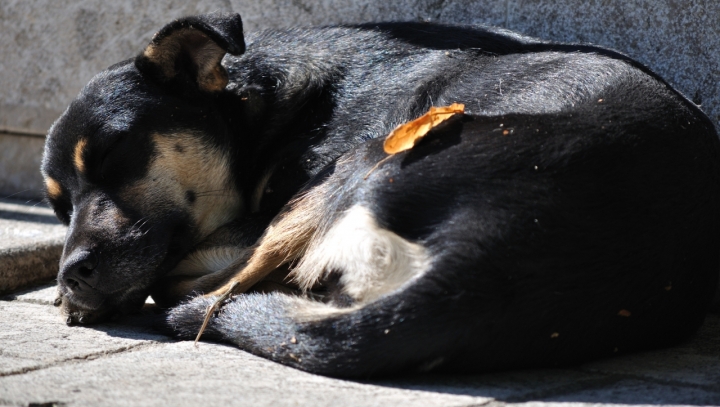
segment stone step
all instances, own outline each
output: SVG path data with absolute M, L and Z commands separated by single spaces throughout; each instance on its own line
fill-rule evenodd
M 55 279 L 58 269 L 58 263 L 62 250 L 66 229 L 57 219 L 51 209 L 41 201 L 29 200 L 0 199 L 0 293 L 6 293 L 24 287 Z

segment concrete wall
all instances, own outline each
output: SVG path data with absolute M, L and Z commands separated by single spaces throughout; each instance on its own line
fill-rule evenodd
M 715 0 L 492 0 L 199 0 L 2 0 L 0 7 L 0 130 L 21 131 L 43 134 L 85 83 L 97 72 L 115 62 L 134 56 L 163 24 L 179 16 L 216 10 L 235 10 L 243 15 L 247 31 L 271 27 L 397 20 L 415 20 L 498 25 L 534 36 L 563 41 L 594 43 L 622 51 L 645 63 L 702 106 L 717 124 L 720 119 L 720 101 L 718 89 L 720 74 L 720 2 Z
M 0 198 L 38 198 L 43 196 L 43 181 L 39 170 L 44 144 L 44 138 L 31 135 L 5 134 L 0 133 Z

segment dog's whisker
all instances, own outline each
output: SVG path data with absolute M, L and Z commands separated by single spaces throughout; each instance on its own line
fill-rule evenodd
M 0 198 L 3 199 L 18 199 L 16 198 L 12 198 L 15 197 L 17 195 L 22 194 L 29 191 L 33 191 L 33 189 L 24 189 L 8 195 L 1 196 Z M 32 201 L 30 201 L 25 202 L 28 203 Z
M 147 217 L 144 217 L 139 219 L 130 227 L 131 229 L 138 228 L 142 228 L 142 227 L 147 220 L 148 220 Z M 141 222 L 143 222 L 143 225 L 138 226 L 138 224 Z

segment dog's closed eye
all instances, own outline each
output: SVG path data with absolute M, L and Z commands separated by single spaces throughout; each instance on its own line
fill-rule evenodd
M 123 184 L 129 181 L 135 180 L 143 177 L 145 173 L 152 154 L 152 147 L 145 137 L 140 137 L 127 134 L 123 134 L 116 137 L 112 144 L 99 154 L 100 158 L 93 170 L 88 170 L 88 177 L 93 181 L 108 186 L 113 186 L 117 184 Z

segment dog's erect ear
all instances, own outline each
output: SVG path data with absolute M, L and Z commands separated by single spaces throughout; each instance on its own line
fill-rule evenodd
M 241 18 L 238 14 L 222 13 L 214 13 L 179 19 L 167 25 L 155 35 L 150 43 L 135 61 L 137 68 L 143 73 L 162 83 L 173 82 L 192 82 L 202 91 L 211 92 L 221 91 L 228 83 L 227 73 L 220 63 L 226 52 L 237 56 L 245 51 L 245 45 Z

